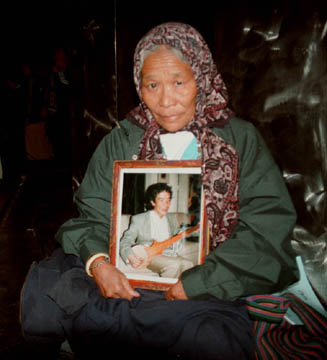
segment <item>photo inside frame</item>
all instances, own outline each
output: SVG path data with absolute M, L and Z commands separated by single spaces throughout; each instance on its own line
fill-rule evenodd
M 162 289 L 167 289 L 178 281 L 180 274 L 184 271 L 203 262 L 207 251 L 206 230 L 201 181 L 201 168 L 198 161 L 155 161 L 115 162 L 112 207 L 110 250 L 110 256 L 114 265 L 118 267 L 127 277 L 133 285 L 141 288 Z M 170 198 L 169 205 L 165 205 L 164 214 L 159 215 L 155 199 L 160 200 L 163 193 Z M 142 265 L 133 265 L 129 259 L 130 253 L 141 259 Z M 167 186 L 171 193 L 165 190 Z M 155 196 L 150 192 L 154 191 Z

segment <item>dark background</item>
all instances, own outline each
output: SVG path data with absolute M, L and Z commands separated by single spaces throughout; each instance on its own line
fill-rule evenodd
M 68 55 L 69 97 L 69 124 L 61 129 L 71 140 L 69 149 L 65 149 L 65 159 L 49 158 L 34 160 L 24 158 L 24 111 L 14 104 L 11 108 L 5 100 L 1 118 L 0 156 L 4 167 L 4 176 L 0 183 L 1 196 L 0 267 L 0 357 L 4 359 L 23 359 L 30 350 L 21 338 L 18 319 L 19 292 L 30 264 L 50 254 L 56 246 L 53 236 L 59 225 L 74 214 L 73 193 L 80 183 L 91 155 L 101 138 L 113 128 L 138 101 L 132 78 L 133 53 L 137 42 L 146 31 L 162 21 L 184 21 L 196 27 L 207 41 L 229 90 L 230 104 L 238 116 L 255 124 L 264 137 L 283 174 L 298 213 L 298 220 L 294 235 L 295 240 L 326 240 L 327 216 L 326 186 L 327 182 L 327 128 L 326 124 L 327 102 L 327 18 L 326 1 L 287 0 L 258 2 L 241 0 L 192 2 L 186 1 L 95 1 L 59 0 L 55 2 L 43 1 L 15 1 L 1 5 L 2 89 L 6 90 L 7 81 L 18 76 L 21 63 L 29 63 L 37 79 L 46 77 L 54 47 L 63 47 Z

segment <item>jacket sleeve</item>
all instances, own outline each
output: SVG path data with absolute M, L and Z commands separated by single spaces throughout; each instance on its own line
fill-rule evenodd
M 230 300 L 254 294 L 272 293 L 285 287 L 297 279 L 297 272 L 295 258 L 291 249 L 290 236 L 296 220 L 296 215 L 284 181 L 277 166 L 259 133 L 250 123 L 244 130 L 245 134 L 240 135 L 241 140 L 235 139 L 238 144 L 240 179 L 240 205 L 239 220 L 229 240 L 222 244 L 208 255 L 204 263 L 186 271 L 182 275 L 182 281 L 185 291 L 189 298 L 207 298 L 213 296 L 221 299 Z
M 65 253 L 77 255 L 81 257 L 85 263 L 91 254 L 102 253 L 108 253 L 109 245 L 110 219 L 112 183 L 113 159 L 117 156 L 109 133 L 109 138 L 107 137 L 100 142 L 89 163 L 86 173 L 80 186 L 75 195 L 74 199 L 79 213 L 79 217 L 70 219 L 60 227 L 56 235 L 56 239 L 61 245 Z
M 136 220 L 138 219 L 135 215 L 131 217 L 131 222 L 129 227 L 125 232 L 120 242 L 120 254 L 123 260 L 127 265 L 128 262 L 128 257 L 132 252 L 132 247 L 136 244 L 139 234 L 139 221 Z
M 120 128 L 115 128 L 101 140 L 90 161 L 86 172 L 82 182 L 74 197 L 74 201 L 80 216 L 73 218 L 64 223 L 58 230 L 56 235 L 56 239 L 61 245 L 65 253 L 72 254 L 80 257 L 85 264 L 90 256 L 99 253 L 108 253 L 109 249 L 109 242 L 111 214 L 112 181 L 114 160 L 131 160 L 138 151 L 139 144 L 143 135 L 144 131 L 126 120 L 120 121 Z

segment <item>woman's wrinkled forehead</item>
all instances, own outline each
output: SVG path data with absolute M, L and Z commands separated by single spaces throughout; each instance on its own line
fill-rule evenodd
M 200 34 L 194 28 L 187 24 L 172 22 L 168 23 L 165 23 L 158 26 L 149 31 L 138 43 L 134 55 L 134 80 L 138 91 L 139 91 L 141 67 L 145 53 L 155 46 L 168 45 L 179 50 L 190 65 L 196 79 L 201 73 L 201 59 L 206 58 L 208 59 L 207 54 L 211 55 L 210 51 L 206 43 Z

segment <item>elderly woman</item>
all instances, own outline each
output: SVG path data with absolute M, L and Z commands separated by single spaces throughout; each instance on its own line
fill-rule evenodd
M 62 341 L 67 337 L 79 353 L 85 353 L 85 345 L 105 344 L 112 350 L 113 342 L 161 350 L 190 359 L 211 359 L 252 358 L 252 325 L 242 299 L 248 295 L 272 293 L 283 289 L 297 279 L 296 262 L 291 250 L 289 236 L 295 223 L 296 216 L 285 185 L 280 173 L 260 135 L 251 124 L 235 117 L 228 107 L 226 89 L 207 45 L 200 34 L 191 26 L 180 23 L 164 23 L 149 31 L 137 45 L 134 58 L 134 79 L 140 103 L 121 123 L 120 128 L 116 128 L 102 140 L 92 158 L 83 181 L 75 197 L 81 216 L 63 224 L 56 235 L 62 247 L 53 256 L 32 268 L 22 294 L 22 328 L 27 339 L 35 342 L 50 338 Z M 133 288 L 123 273 L 110 263 L 108 256 L 108 243 L 110 220 L 110 198 L 114 160 L 165 159 L 169 160 L 202 159 L 202 178 L 210 235 L 210 252 L 204 263 L 183 272 L 179 281 L 165 293 Z M 27 305 L 34 301 L 33 312 Z

